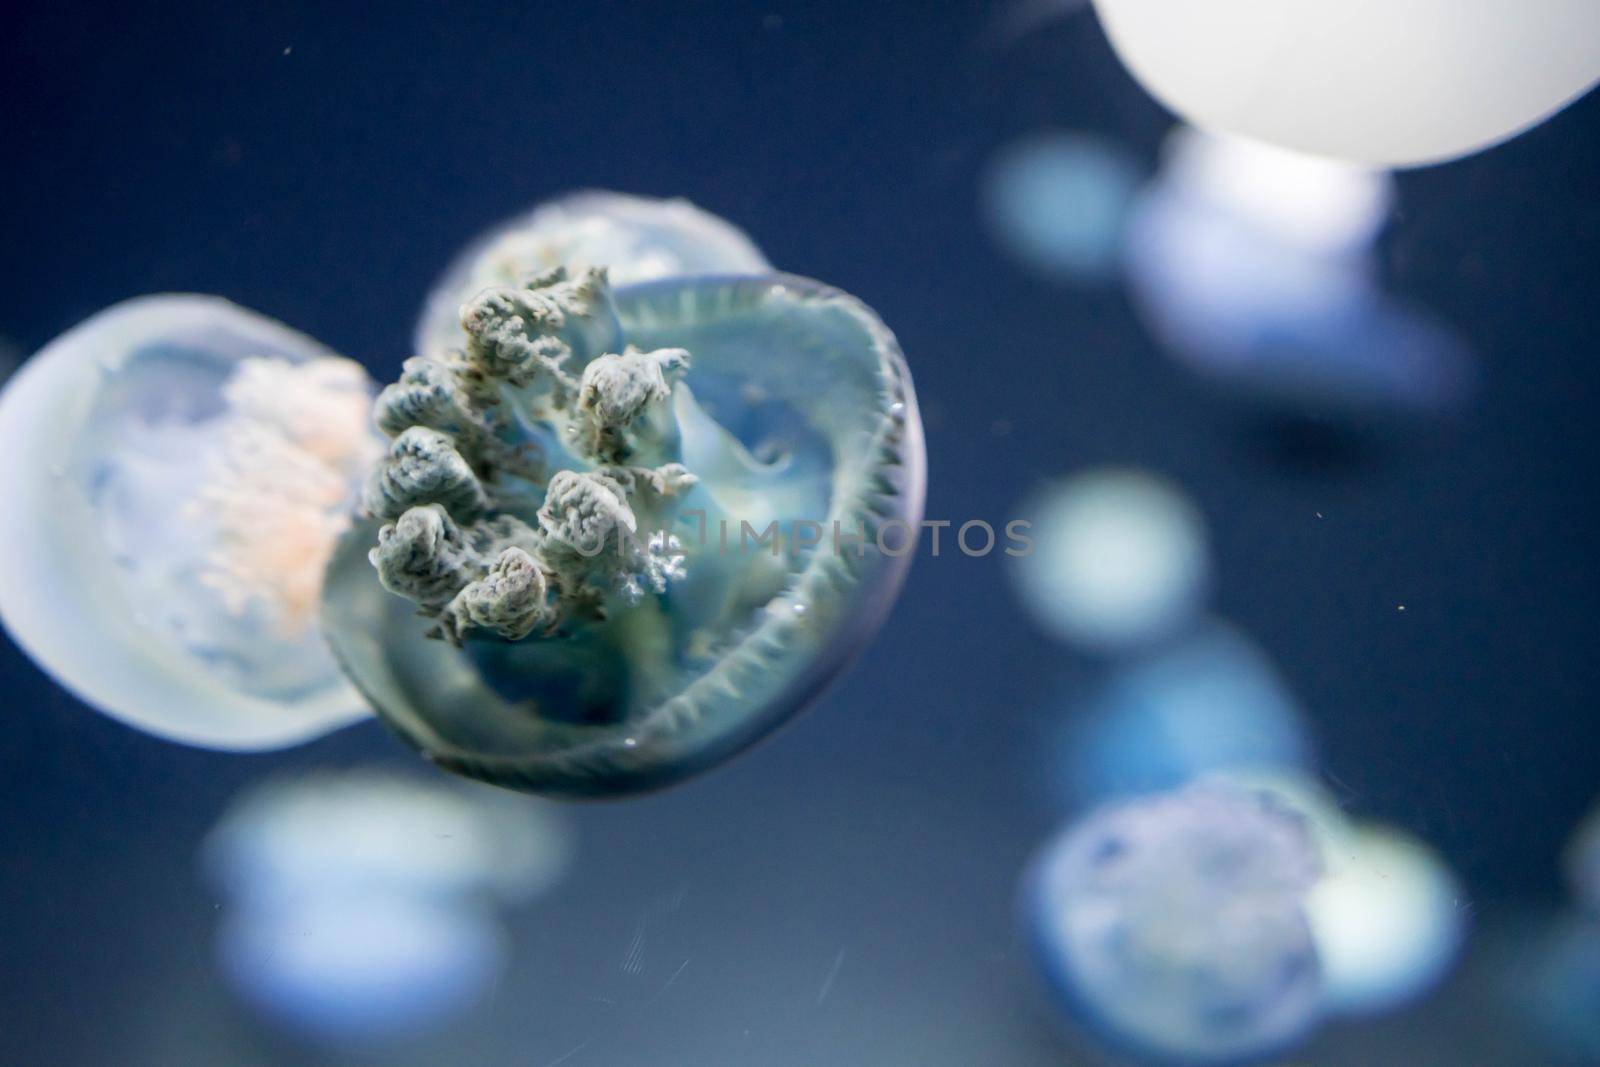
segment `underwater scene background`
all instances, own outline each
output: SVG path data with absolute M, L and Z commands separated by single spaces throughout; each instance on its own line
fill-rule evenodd
M 553 803 L 445 778 L 372 721 L 281 752 L 241 755 L 171 744 L 93 712 L 0 640 L 0 1064 L 1020 1065 L 1143 1062 L 1055 982 L 1028 872 L 1041 847 L 1102 800 L 1173 787 L 1209 771 L 1309 775 L 1349 817 L 1424 841 L 1447 874 L 1439 904 L 1414 921 L 1445 931 L 1407 994 L 1308 1026 L 1284 1063 L 1600 1063 L 1600 937 L 1578 900 L 1600 892 L 1600 845 L 1572 845 L 1600 796 L 1600 554 L 1593 531 L 1600 476 L 1600 97 L 1593 94 L 1507 145 L 1289 215 L 1295 251 L 1212 229 L 1206 294 L 1167 301 L 1197 277 L 1159 254 L 1196 203 L 1163 184 L 1215 163 L 1123 69 L 1089 11 L 983 1 L 630 4 L 601 2 L 537 5 L 13 4 L 0 31 L 0 364 L 10 367 L 98 309 L 144 292 L 215 292 L 297 328 L 394 381 L 437 277 L 471 237 L 558 195 L 591 187 L 688 200 L 740 227 L 781 270 L 825 281 L 870 303 L 904 348 L 926 431 L 930 520 L 1037 521 L 1035 556 L 919 549 L 885 626 L 806 714 L 731 763 L 659 793 L 609 802 Z M 1054 495 L 1088 487 L 1089 536 L 1133 539 L 1129 583 L 1084 592 L 1068 573 L 1073 511 Z M 1130 596 L 1161 617 L 1130 644 Z

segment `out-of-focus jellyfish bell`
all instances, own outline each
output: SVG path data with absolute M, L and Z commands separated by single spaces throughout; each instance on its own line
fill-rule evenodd
M 754 274 L 770 272 L 771 266 L 749 237 L 734 225 L 682 199 L 657 199 L 603 191 L 575 193 L 546 203 L 491 230 L 459 255 L 429 293 L 414 344 L 418 354 L 435 354 L 466 343 L 459 321 L 460 306 L 476 293 L 492 286 L 510 285 L 558 266 L 578 273 L 593 267 L 608 267 L 612 282 L 618 286 L 671 277 L 718 274 Z
M 1303 906 L 1306 894 L 1320 873 L 1317 851 L 1301 819 L 1271 795 L 1220 784 L 1206 784 L 1098 808 L 1045 848 L 1025 882 L 1024 911 L 1042 967 L 1072 1014 L 1090 1028 L 1142 1056 L 1187 1063 L 1230 1063 L 1281 1052 L 1305 1036 L 1320 1020 L 1323 1001 L 1315 948 Z
M 527 899 L 550 888 L 567 869 L 572 850 L 571 833 L 555 813 L 534 800 L 438 780 L 422 781 L 388 772 L 356 771 L 277 780 L 251 790 L 234 803 L 208 838 L 202 857 L 210 876 L 229 898 L 216 943 L 219 964 L 233 989 L 266 1020 L 308 1040 L 338 1043 L 388 1041 L 422 1032 L 461 1013 L 489 989 L 506 960 L 505 934 L 494 905 Z
M 1033 549 L 1012 559 L 1010 571 L 1018 596 L 1041 627 L 1061 639 L 1096 650 L 1121 650 L 1166 637 L 1193 621 L 1210 589 L 1209 549 L 1202 516 L 1178 490 L 1154 475 L 1111 469 L 1088 472 L 1044 489 L 1023 505 L 1022 513 L 1032 524 Z
M 1081 282 L 1103 279 L 1114 271 L 1125 215 L 1139 182 L 1139 168 L 1124 150 L 1108 140 L 1081 133 L 1055 132 L 1032 136 L 1002 148 L 990 164 L 984 184 L 985 216 L 998 243 L 1021 262 L 1050 278 Z
M 1293 771 L 1307 766 L 1311 748 L 1301 713 L 1281 678 L 1261 650 L 1232 628 L 1216 623 L 1175 644 L 1150 651 L 1117 666 L 1079 712 L 1064 719 L 1063 759 L 1049 770 L 1073 804 L 1097 803 L 1114 797 L 1171 789 L 1197 779 L 1224 772 Z
M 414 359 L 378 399 L 378 423 L 395 440 L 368 487 L 367 507 L 387 525 L 361 527 L 338 549 L 325 593 L 324 627 L 341 662 L 385 720 L 438 767 L 533 792 L 604 795 L 661 786 L 728 757 L 769 732 L 810 701 L 868 639 L 887 613 L 905 573 L 923 503 L 925 456 L 916 398 L 897 342 L 871 309 L 841 292 L 792 276 L 676 278 L 612 290 L 602 270 L 571 277 L 560 269 L 520 285 L 486 289 L 461 309 L 467 340 L 460 353 Z
M 1327 873 L 1310 894 L 1308 910 L 1332 1010 L 1344 1012 L 1369 1012 L 1393 1009 L 1433 989 L 1455 962 L 1466 933 L 1460 888 L 1442 860 L 1425 845 L 1393 830 L 1356 825 L 1321 836 Z
M 1590 0 L 1213 0 L 1202 3 L 1174 3 L 1157 0 L 1094 0 L 1102 24 L 1122 61 L 1157 99 L 1196 125 L 1321 155 L 1388 167 L 1444 161 L 1484 149 L 1537 125 L 1592 88 L 1600 76 L 1600 9 Z
M 370 386 L 361 368 L 293 330 L 216 297 L 165 295 L 131 300 L 101 312 L 58 338 L 25 363 L 0 394 L 0 499 L 0 615 L 17 643 L 59 682 L 99 710 L 162 737 L 222 749 L 271 748 L 314 737 L 370 713 L 329 655 L 317 623 L 322 573 L 380 445 L 369 424 Z
M 1334 414 L 1438 411 L 1458 407 L 1471 392 L 1475 378 L 1472 358 L 1457 336 L 1425 314 L 1386 296 L 1378 280 L 1372 246 L 1392 208 L 1392 182 L 1387 174 L 1260 144 L 1179 128 L 1169 140 L 1161 175 L 1147 187 L 1131 213 L 1123 262 L 1136 308 L 1168 352 L 1202 376 L 1295 413 Z
M 573 853 L 573 832 L 559 813 L 542 801 L 453 782 L 378 771 L 323 772 L 270 781 L 245 793 L 232 804 L 207 839 L 202 859 L 212 880 L 238 900 L 281 901 L 291 897 L 399 893 L 430 896 L 489 894 L 506 902 L 535 897 L 556 884 L 569 868 Z
M 229 984 L 246 1003 L 269 1022 L 305 1040 L 343 1045 L 391 1042 L 428 1031 L 467 1010 L 489 990 L 506 963 L 505 934 L 497 919 L 483 907 L 446 905 L 428 899 L 394 895 L 351 901 L 345 898 L 297 900 L 292 906 L 246 909 L 227 915 L 217 936 L 218 963 Z

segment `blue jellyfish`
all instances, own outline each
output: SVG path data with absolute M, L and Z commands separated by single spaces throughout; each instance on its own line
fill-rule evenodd
M 1377 280 L 1373 244 L 1391 211 L 1393 195 L 1389 175 L 1265 146 L 1179 129 L 1170 140 L 1163 173 L 1143 191 L 1131 213 L 1124 250 L 1124 265 L 1135 307 L 1172 356 L 1206 378 L 1296 415 L 1407 414 L 1453 410 L 1470 398 L 1476 379 L 1473 356 L 1456 334 L 1426 314 L 1386 295 Z
M 0 394 L 0 438 L 8 458 L 0 468 L 0 492 L 9 503 L 0 519 L 0 617 L 16 642 L 60 683 L 103 712 L 162 737 L 222 749 L 272 748 L 303 740 L 370 714 L 364 702 L 342 676 L 317 629 L 321 575 L 381 445 L 368 420 L 371 389 L 361 367 L 280 324 L 213 296 L 162 295 L 131 300 L 103 311 L 55 340 L 22 366 Z
M 1104 469 L 1086 472 L 1037 491 L 1021 508 L 1032 524 L 1033 550 L 1011 559 L 1010 574 L 1019 599 L 1043 629 L 1064 641 L 1096 651 L 1118 651 L 1149 644 L 1179 632 L 1194 621 L 1210 590 L 1210 554 L 1203 516 L 1179 490 L 1157 476 L 1133 470 Z
M 1061 719 L 1062 743 L 1053 747 L 1049 775 L 1065 798 L 1076 804 L 1096 804 L 1115 797 L 1172 789 L 1203 777 L 1224 772 L 1266 772 L 1302 769 L 1311 761 L 1312 746 L 1302 712 L 1273 664 L 1255 644 L 1233 628 L 1213 621 L 1186 638 L 1116 664 L 1102 684 Z
M 374 518 L 342 541 L 324 587 L 323 627 L 346 671 L 388 724 L 437 765 L 462 774 L 530 791 L 583 795 L 624 792 L 666 784 L 728 756 L 761 737 L 804 705 L 840 670 L 885 617 L 910 561 L 904 543 L 921 519 L 925 465 L 921 427 L 908 370 L 893 336 L 865 304 L 816 282 L 784 275 L 674 279 L 613 290 L 605 272 L 556 269 L 516 285 L 490 287 L 462 305 L 463 348 L 407 361 L 400 379 L 378 395 L 375 420 L 392 442 L 366 487 L 365 508 Z
M 1271 794 L 1214 782 L 1098 808 L 1043 849 L 1025 883 L 1024 914 L 1043 971 L 1076 1018 L 1117 1045 L 1146 1057 L 1180 1063 L 1230 1063 L 1276 1054 L 1307 1035 L 1322 1017 L 1323 993 L 1316 951 L 1305 910 L 1306 895 L 1321 874 L 1318 852 L 1302 818 Z
M 1128 153 L 1112 142 L 1085 133 L 1055 132 L 1036 134 L 1004 147 L 987 168 L 984 192 L 985 215 L 997 243 L 1024 264 L 1052 278 L 1076 282 L 1098 281 L 1113 273 L 1125 217 L 1139 183 L 1139 169 Z
M 458 256 L 430 292 L 416 331 L 415 352 L 433 356 L 466 343 L 459 321 L 459 307 L 475 294 L 491 286 L 512 285 L 529 276 L 561 266 L 577 273 L 600 265 L 609 269 L 612 282 L 619 286 L 666 278 L 705 274 L 757 274 L 772 270 L 764 256 L 747 235 L 725 220 L 700 209 L 684 199 L 657 199 L 603 191 L 588 191 L 557 198 L 492 229 Z
M 306 1041 L 339 1044 L 389 1042 L 433 1028 L 460 1014 L 491 989 L 509 954 L 498 908 L 545 892 L 564 874 L 572 854 L 571 832 L 555 813 L 530 797 L 386 772 L 357 770 L 273 780 L 249 790 L 229 807 L 201 851 L 205 867 L 226 898 L 215 944 L 219 968 L 231 989 L 265 1021 Z

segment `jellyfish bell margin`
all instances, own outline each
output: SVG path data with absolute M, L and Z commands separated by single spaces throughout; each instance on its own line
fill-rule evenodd
M 1404 167 L 1446 162 L 1492 147 L 1542 123 L 1592 89 L 1600 78 L 1600 8 L 1590 0 L 1407 0 L 1209 0 L 1205 3 L 1167 3 L 1154 0 L 1094 0 L 1095 12 L 1121 61 L 1152 96 L 1197 126 L 1354 162 Z
M 164 293 L 131 299 L 100 312 L 62 334 L 24 364 L 0 394 L 0 437 L 7 459 L 0 467 L 0 545 L 0 618 L 16 643 L 58 683 L 104 714 L 167 740 L 221 750 L 261 750 L 295 745 L 371 715 L 344 679 L 299 607 L 318 580 L 317 551 L 344 522 L 345 466 L 361 465 L 367 385 L 358 368 L 303 334 L 218 297 Z M 273 479 L 242 483 L 249 493 L 205 498 L 212 460 L 289 457 L 317 491 L 286 502 L 273 496 Z M 278 516 L 277 533 L 293 535 L 305 573 L 275 574 L 251 569 L 252 552 L 264 546 L 234 539 L 263 508 Z M 305 387 L 323 418 L 310 427 L 272 393 L 289 379 Z M 294 618 L 289 631 L 256 613 L 263 592 Z
M 700 530 L 680 513 L 669 529 L 683 540 L 687 577 L 621 599 L 607 594 L 601 616 L 519 639 L 470 631 L 460 645 L 427 637 L 438 623 L 417 617 L 418 604 L 385 590 L 368 559 L 380 524 L 368 521 L 344 537 L 324 584 L 323 627 L 338 660 L 384 721 L 437 767 L 525 792 L 603 797 L 659 788 L 720 763 L 773 731 L 812 701 L 866 643 L 892 608 L 911 556 L 879 551 L 874 532 L 895 521 L 916 529 L 922 515 L 926 473 L 922 427 L 908 369 L 892 333 L 864 303 L 819 283 L 787 275 L 681 277 L 613 290 L 617 334 L 600 347 L 648 355 L 686 351 L 688 370 L 669 392 L 676 437 L 660 393 L 646 423 L 666 446 L 655 459 L 679 457 L 693 474 L 682 508 L 702 514 Z M 579 492 L 582 508 L 622 507 L 603 464 L 588 471 L 558 471 L 548 484 Z M 578 513 L 529 504 L 493 517 L 497 531 L 517 526 L 534 539 L 564 529 Z M 433 552 L 455 520 L 427 495 L 410 497 L 430 512 L 396 533 Z M 564 336 L 582 350 L 612 326 L 579 321 L 568 311 Z M 515 585 L 513 572 L 496 568 L 451 602 Z M 504 598 L 489 605 L 479 596 L 476 613 L 431 611 L 437 617 L 503 621 Z M 797 519 L 830 531 L 819 544 L 797 547 Z M 778 526 L 770 545 L 746 543 L 742 526 Z M 576 437 L 563 432 L 542 439 L 545 449 L 564 455 Z M 579 351 L 586 390 L 604 359 Z M 518 402 L 547 404 L 525 385 L 501 394 Z M 835 522 L 849 539 L 864 529 L 862 542 L 830 543 Z M 479 301 L 545 300 L 505 292 Z M 729 540 L 720 538 L 716 518 L 728 522 Z M 508 547 L 500 564 L 523 559 Z M 607 449 L 605 434 L 583 440 Z M 417 366 L 417 382 L 435 373 Z

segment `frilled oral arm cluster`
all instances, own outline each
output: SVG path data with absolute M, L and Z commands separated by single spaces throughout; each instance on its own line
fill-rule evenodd
M 461 307 L 465 348 L 406 361 L 400 381 L 384 389 L 375 403 L 375 421 L 392 442 L 366 488 L 364 506 L 372 516 L 387 520 L 369 557 L 386 588 L 413 601 L 438 624 L 428 634 L 459 644 L 465 638 L 496 636 L 509 641 L 560 634 L 604 617 L 609 600 L 633 606 L 684 575 L 685 553 L 670 531 L 681 497 L 697 480 L 683 465 L 672 395 L 689 365 L 689 354 L 680 348 L 643 352 L 624 346 L 605 270 L 591 270 L 574 279 L 559 268 L 520 285 L 488 288 Z

